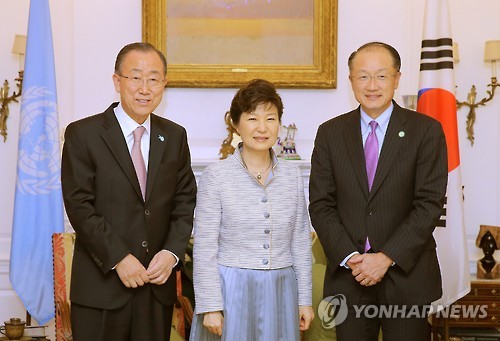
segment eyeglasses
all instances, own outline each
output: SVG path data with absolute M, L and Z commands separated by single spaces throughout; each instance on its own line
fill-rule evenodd
M 140 76 L 126 76 L 118 74 L 116 74 L 120 77 L 127 79 L 128 83 L 134 87 L 138 88 L 142 86 L 144 82 L 145 81 L 148 87 L 152 89 L 156 89 L 164 87 L 164 81 L 154 77 L 146 78 L 144 78 Z
M 398 73 L 390 75 L 383 74 L 371 75 L 362 74 L 364 75 L 355 76 L 351 76 L 353 80 L 357 83 L 362 84 L 366 84 L 370 82 L 373 80 L 378 83 L 382 84 L 388 81 L 391 77 L 395 77 Z

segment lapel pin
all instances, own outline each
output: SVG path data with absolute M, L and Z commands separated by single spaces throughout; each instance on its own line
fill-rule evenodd
M 162 142 L 164 141 L 164 137 L 162 135 L 158 135 L 158 139 Z
M 399 137 L 402 138 L 405 136 L 405 132 L 404 131 L 400 131 L 398 134 Z

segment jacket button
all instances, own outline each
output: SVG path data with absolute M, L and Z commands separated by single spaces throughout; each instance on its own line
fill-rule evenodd
M 266 212 L 265 211 L 264 216 L 265 218 L 269 218 L 270 217 L 270 213 Z
M 368 214 L 368 216 L 371 216 L 372 215 L 372 211 L 369 211 Z
M 263 245 L 264 250 L 265 249 L 269 249 L 269 245 L 270 244 L 266 243 L 264 244 Z
M 358 242 L 360 245 L 364 245 L 365 243 L 365 241 L 361 239 L 359 239 Z
M 144 213 L 145 213 L 145 215 L 149 216 L 150 214 L 150 212 L 147 208 Z
M 263 259 L 262 262 L 263 265 L 267 265 L 268 264 L 268 260 L 267 259 Z
M 265 229 L 264 232 L 265 234 L 269 234 L 270 233 L 270 229 Z
M 147 241 L 144 241 L 141 243 L 142 247 L 147 248 L 148 246 L 148 245 Z

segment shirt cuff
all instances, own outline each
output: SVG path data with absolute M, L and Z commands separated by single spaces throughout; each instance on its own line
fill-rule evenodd
M 168 252 L 174 256 L 176 260 L 176 263 L 173 265 L 173 269 L 179 262 L 179 258 L 172 252 L 168 250 L 164 249 L 162 250 L 160 250 L 160 252 L 164 252 L 164 251 Z
M 342 266 L 348 269 L 350 269 L 350 268 L 347 264 L 347 262 L 353 255 L 358 254 L 360 253 L 358 251 L 354 251 L 345 258 L 344 259 L 340 264 L 340 266 Z

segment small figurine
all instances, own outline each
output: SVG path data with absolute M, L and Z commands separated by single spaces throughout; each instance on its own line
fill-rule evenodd
M 485 256 L 480 260 L 482 266 L 487 273 L 491 273 L 491 271 L 494 267 L 496 263 L 495 258 L 494 260 L 493 255 L 497 247 L 496 241 L 490 231 L 487 231 L 481 239 L 480 246 L 482 249 Z
M 500 265 L 495 262 L 494 254 L 500 244 L 500 226 L 495 226 L 481 225 L 476 241 L 476 246 L 482 249 L 484 254 L 484 257 L 477 261 L 477 279 L 496 279 L 500 278 Z
M 278 157 L 289 160 L 301 160 L 300 156 L 296 153 L 296 147 L 294 139 L 296 131 L 298 130 L 295 124 L 293 123 L 287 126 L 282 126 L 284 132 L 286 130 L 286 136 L 278 137 L 277 144 L 277 151 Z

